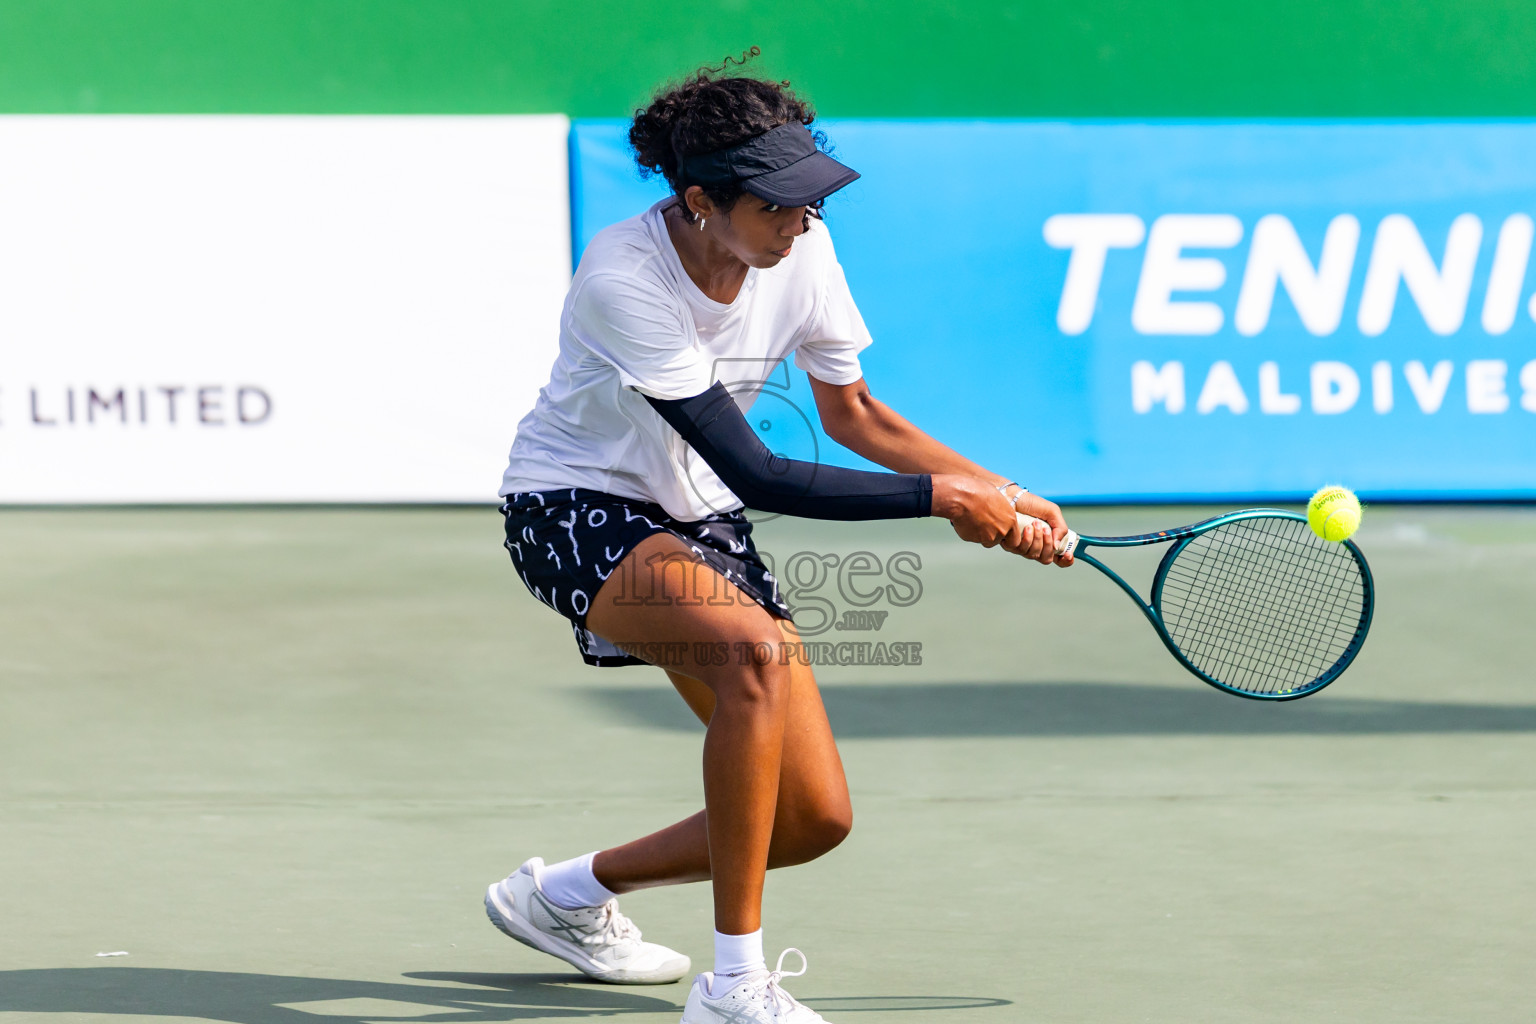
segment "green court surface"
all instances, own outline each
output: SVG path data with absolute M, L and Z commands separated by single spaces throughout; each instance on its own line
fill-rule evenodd
M 1536 697 L 1529 623 L 1536 577 L 1536 512 L 1525 508 L 1373 508 L 1360 537 L 1380 586 L 1375 628 L 1356 665 L 1328 690 L 1296 704 L 1260 705 L 1216 693 L 1176 667 L 1128 600 L 1091 569 L 1049 570 L 955 541 L 942 523 L 764 523 L 760 546 L 777 556 L 915 553 L 921 596 L 866 633 L 828 632 L 827 639 L 922 643 L 922 664 L 819 670 L 855 793 L 855 833 L 826 860 L 770 876 L 767 946 L 803 948 L 811 970 L 789 988 L 837 1024 L 1060 1022 L 1506 1022 L 1528 1017 L 1535 955 Z M 511 573 L 493 510 L 24 510 L 0 515 L 0 1023 L 148 1019 L 283 1024 L 310 1021 L 676 1020 L 687 985 L 627 989 L 581 983 L 560 964 L 505 939 L 483 919 L 481 891 L 528 856 L 567 857 L 662 826 L 698 807 L 700 735 L 656 669 L 585 669 L 562 621 L 535 603 Z M 623 902 L 649 937 L 680 947 L 707 968 L 711 920 L 704 886 L 636 893 Z M 1136 532 L 1191 520 L 1207 509 L 1081 509 L 1070 518 L 1085 533 Z

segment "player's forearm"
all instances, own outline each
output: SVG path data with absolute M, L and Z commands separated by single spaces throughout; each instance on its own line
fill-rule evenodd
M 755 434 L 724 384 L 716 383 L 703 393 L 686 399 L 666 400 L 647 396 L 648 403 L 681 436 L 744 504 L 757 510 L 819 519 L 860 520 L 925 517 L 931 514 L 933 482 L 929 474 L 894 474 L 856 470 L 788 459 L 773 454 Z
M 860 397 L 855 410 L 828 432 L 834 440 L 867 459 L 898 473 L 960 474 L 983 479 L 994 485 L 1003 484 L 1010 479 L 986 469 L 933 438 L 889 407 L 866 393 Z

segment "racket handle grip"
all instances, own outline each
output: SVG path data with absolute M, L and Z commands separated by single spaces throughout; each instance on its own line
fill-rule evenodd
M 1056 551 L 1057 556 L 1074 554 L 1080 539 L 1076 533 L 1069 528 L 1066 535 Z M 1020 513 L 1016 513 L 1021 522 L 1026 522 L 1043 527 L 1048 531 L 1052 528 L 1043 520 Z
M 1057 554 L 1075 555 L 1075 550 L 1080 540 L 1079 535 L 1069 528 L 1061 546 L 1058 550 Z

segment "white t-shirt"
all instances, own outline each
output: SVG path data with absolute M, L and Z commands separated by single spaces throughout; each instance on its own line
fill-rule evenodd
M 750 268 L 735 300 L 727 305 L 709 299 L 687 275 L 669 237 L 662 210 L 671 198 L 598 233 L 584 253 L 568 294 L 561 319 L 559 355 L 533 409 L 519 425 L 500 493 L 581 487 L 657 503 L 676 519 L 692 521 L 743 505 L 645 400 L 692 398 L 722 379 L 745 411 L 780 361 L 793 352 L 796 365 L 823 382 L 844 385 L 862 378 L 858 355 L 872 340 L 850 294 L 825 226 L 813 217 L 788 257 L 770 270 Z

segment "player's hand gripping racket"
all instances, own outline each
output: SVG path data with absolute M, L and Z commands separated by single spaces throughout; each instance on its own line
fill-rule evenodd
M 1137 603 L 1171 654 L 1192 673 L 1218 689 L 1247 698 L 1287 701 L 1312 694 L 1338 677 L 1352 662 L 1365 640 L 1373 611 L 1373 582 L 1366 559 L 1353 541 L 1328 542 L 1313 534 L 1304 515 L 1279 509 L 1253 509 L 1229 513 L 1189 526 L 1128 537 L 1083 537 L 1069 531 L 1058 553 L 1070 553 L 1104 573 Z M 1156 570 L 1148 600 L 1086 549 L 1143 546 L 1170 543 Z

